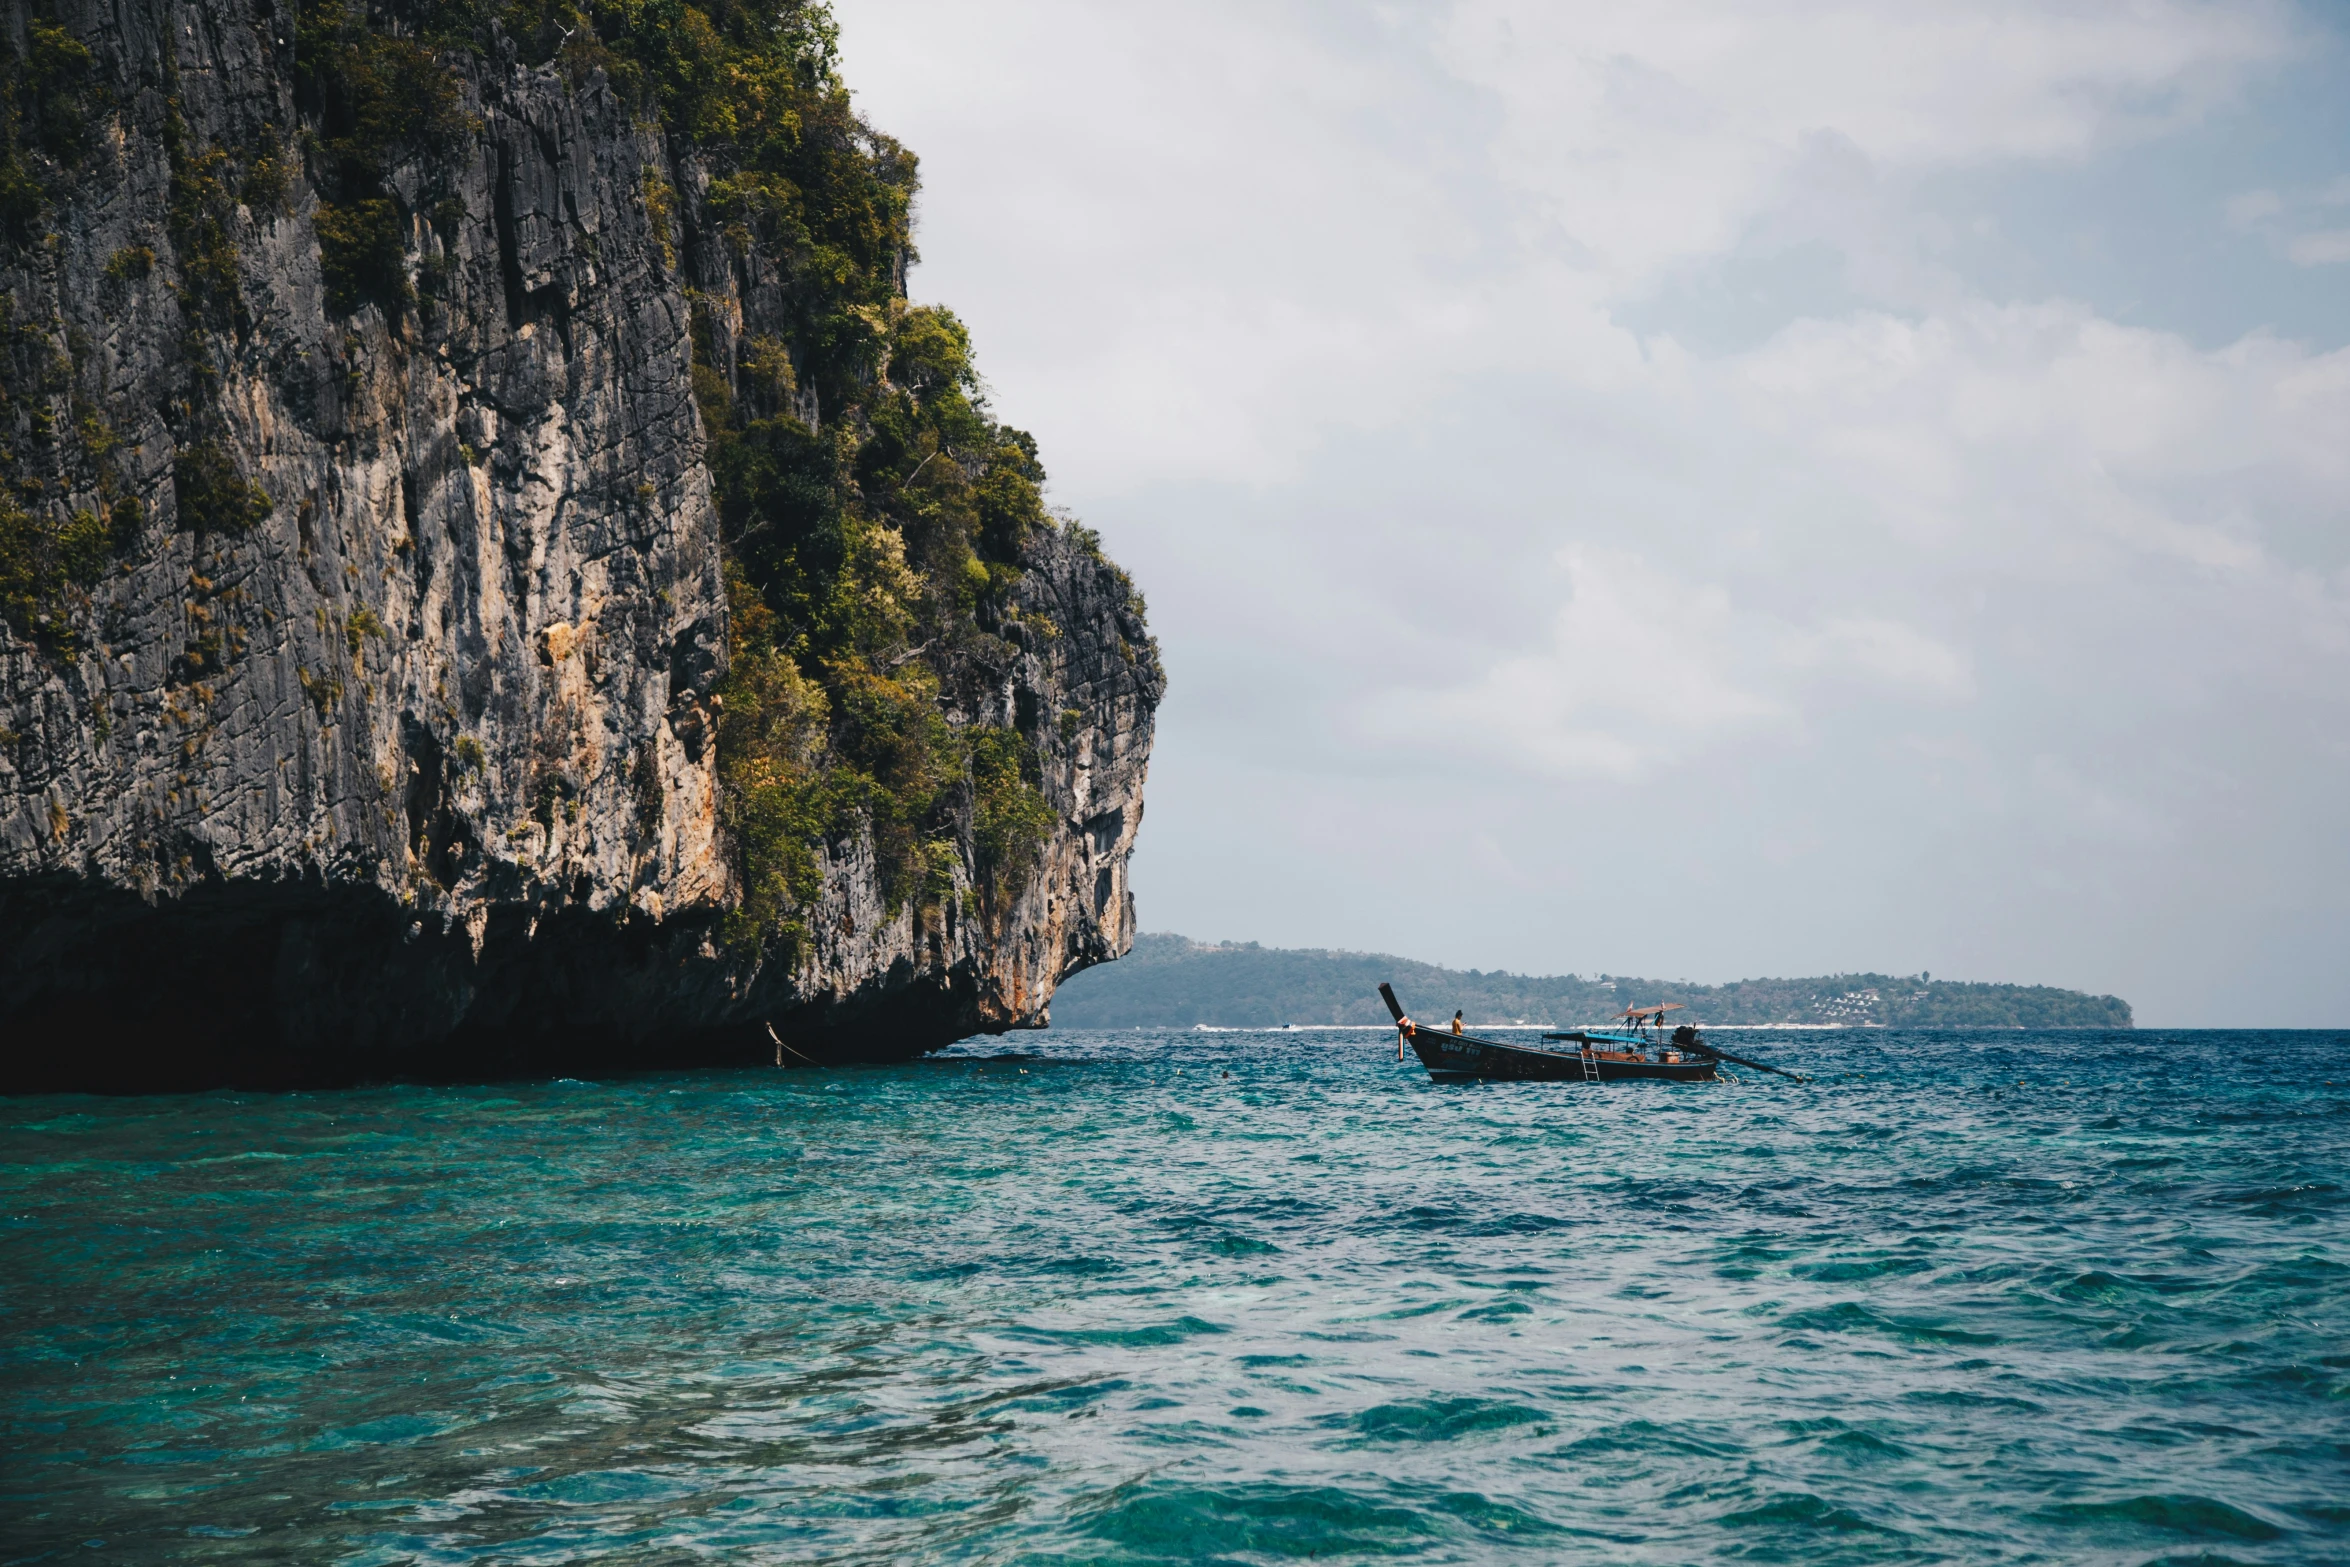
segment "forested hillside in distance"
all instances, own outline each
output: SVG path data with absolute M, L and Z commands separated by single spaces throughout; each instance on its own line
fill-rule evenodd
M 1867 973 L 1788 979 L 1754 979 L 1713 986 L 1622 976 L 1526 976 L 1497 971 L 1456 971 L 1388 955 L 1198 943 L 1174 934 L 1142 934 L 1129 957 L 1066 981 L 1053 1002 L 1053 1023 L 1062 1027 L 1331 1025 L 1387 1022 L 1377 985 L 1388 980 L 1414 1015 L 1438 1020 L 1461 1008 L 1471 1024 L 1547 1024 L 1563 1027 L 1601 1021 L 1635 1005 L 1682 1002 L 1691 1021 L 1719 1026 L 1826 1024 L 1946 1027 L 2129 1028 L 2131 1007 L 2121 999 L 2044 986 L 1962 982 Z

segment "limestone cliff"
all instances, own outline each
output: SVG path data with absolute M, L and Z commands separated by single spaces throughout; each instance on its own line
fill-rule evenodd
M 1132 587 L 1078 526 L 1037 511 L 1035 448 L 986 412 L 952 318 L 903 303 L 912 158 L 847 115 L 821 12 L 787 5 L 746 37 L 783 84 L 730 121 L 668 81 L 683 70 L 602 12 L 288 6 L 269 0 L 6 0 L 8 166 L 0 172 L 0 460 L 0 1083 L 103 1086 L 769 1057 L 771 1022 L 799 1058 L 899 1057 L 969 1033 L 1035 1024 L 1062 977 L 1127 950 L 1135 924 L 1125 880 L 1162 676 Z M 821 155 L 871 197 L 844 219 L 801 166 Z

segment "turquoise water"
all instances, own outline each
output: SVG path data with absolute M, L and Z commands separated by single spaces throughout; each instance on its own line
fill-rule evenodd
M 2350 1036 L 2139 1033 L 2118 1035 L 1740 1036 L 1820 1075 L 1811 1086 L 1433 1086 L 1380 1035 L 1031 1034 L 892 1069 L 651 1075 L 599 1082 L 0 1102 L 0 1392 L 5 1392 L 4 1559 L 240 1562 L 1759 1562 L 2342 1563 L 2350 1541 Z

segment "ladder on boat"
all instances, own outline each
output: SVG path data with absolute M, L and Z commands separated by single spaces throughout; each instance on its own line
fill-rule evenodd
M 1590 1047 L 1586 1046 L 1580 1056 L 1585 1081 L 1595 1083 L 1601 1081 L 1596 1066 L 1596 1054 Z

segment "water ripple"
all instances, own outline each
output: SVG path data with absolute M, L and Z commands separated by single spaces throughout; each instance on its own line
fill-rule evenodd
M 0 1378 L 6 1562 L 91 1553 L 162 1562 L 517 1563 L 590 1561 L 1153 1563 L 1306 1561 L 2311 1564 L 2350 1560 L 2350 1437 L 2350 1087 L 2350 1037 L 2142 1033 L 1770 1037 L 1754 1048 L 1802 1058 L 1813 1085 L 1432 1086 L 1371 1035 L 1044 1035 L 882 1070 L 664 1075 L 546 1084 L 0 1102 Z

